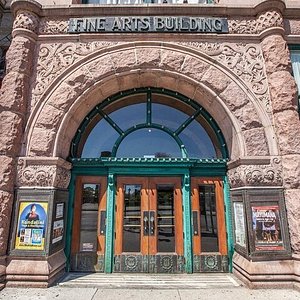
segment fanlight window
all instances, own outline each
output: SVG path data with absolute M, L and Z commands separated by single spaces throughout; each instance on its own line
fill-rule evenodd
M 135 92 L 125 97 L 121 97 L 115 101 L 109 100 L 96 107 L 78 131 L 77 135 L 73 142 L 73 148 L 71 155 L 82 158 L 117 157 L 155 158 L 160 157 L 183 158 L 217 158 L 224 157 L 224 152 L 215 131 L 212 127 L 208 118 L 204 114 L 208 115 L 201 106 L 189 99 L 181 100 L 164 93 L 158 90 L 149 90 L 141 89 L 141 92 Z

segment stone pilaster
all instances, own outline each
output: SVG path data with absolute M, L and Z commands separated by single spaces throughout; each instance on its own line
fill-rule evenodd
M 9 232 L 13 200 L 13 196 L 16 174 L 16 158 L 20 152 L 22 135 L 26 120 L 25 120 L 29 90 L 30 75 L 32 70 L 34 49 L 35 49 L 35 38 L 39 23 L 38 18 L 35 14 L 25 11 L 18 11 L 15 19 L 13 33 L 13 39 L 6 56 L 7 64 L 7 72 L 3 82 L 0 94 L 0 196 L 0 285 L 5 280 L 5 258 L 7 253 Z

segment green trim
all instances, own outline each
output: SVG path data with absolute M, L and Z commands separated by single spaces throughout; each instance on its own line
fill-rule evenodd
M 209 113 L 200 105 L 195 101 L 177 92 L 165 89 L 149 87 L 147 88 L 139 88 L 120 92 L 112 96 L 107 98 L 93 109 L 82 122 L 73 140 L 72 141 L 70 153 L 70 158 L 78 157 L 79 153 L 78 152 L 80 142 L 83 134 L 96 115 L 98 114 L 102 115 L 107 122 L 119 133 L 119 137 L 116 142 L 112 150 L 112 156 L 115 156 L 118 148 L 123 139 L 129 134 L 141 128 L 156 128 L 164 131 L 173 137 L 181 148 L 183 158 L 187 157 L 187 152 L 182 142 L 178 136 L 180 132 L 184 130 L 198 115 L 201 115 L 204 119 L 212 128 L 216 136 L 221 150 L 222 158 L 229 158 L 228 151 L 224 137 L 220 129 Z M 106 106 L 124 97 L 139 94 L 144 94 L 147 93 L 147 107 L 145 123 L 137 124 L 124 132 L 118 126 L 111 118 L 102 111 Z M 196 110 L 196 113 L 183 122 L 178 128 L 177 130 L 173 131 L 163 125 L 152 123 L 152 93 L 166 95 L 176 99 L 189 105 Z
M 66 248 L 65 253 L 67 260 L 67 266 L 66 268 L 68 273 L 70 270 L 71 250 L 72 231 L 73 219 L 74 206 L 75 190 L 76 176 L 72 172 L 71 176 L 69 188 L 69 198 L 68 209 L 67 220 L 66 239 Z
M 229 266 L 229 271 L 232 272 L 232 259 L 234 251 L 233 231 L 232 220 L 232 213 L 230 197 L 230 188 L 227 175 L 224 178 L 224 201 L 226 214 L 225 212 L 226 223 L 227 241 L 228 252 Z
M 108 176 L 107 193 L 107 202 L 106 217 L 107 215 L 106 224 L 106 233 L 105 254 L 105 273 L 112 273 L 113 269 L 114 245 L 114 219 L 115 197 L 115 179 L 113 174 L 109 174 Z
M 289 51 L 290 50 L 300 50 L 300 44 L 288 44 Z
M 188 171 L 184 174 L 183 178 L 182 187 L 183 208 L 183 212 L 184 242 L 184 249 L 185 265 L 185 269 L 186 273 L 192 273 L 193 271 L 193 265 L 192 238 L 192 234 L 191 227 L 192 229 L 191 210 L 190 188 L 190 176 Z

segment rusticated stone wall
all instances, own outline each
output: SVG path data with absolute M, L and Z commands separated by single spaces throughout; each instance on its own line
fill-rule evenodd
M 287 44 L 282 35 L 269 35 L 262 42 L 262 48 L 266 64 L 266 68 L 272 101 L 275 128 L 282 161 L 282 165 L 283 185 L 285 189 L 285 196 L 291 242 L 294 253 L 300 253 L 300 129 L 299 115 L 297 111 L 297 91 L 294 79 L 291 74 L 291 68 L 290 55 L 288 49 Z

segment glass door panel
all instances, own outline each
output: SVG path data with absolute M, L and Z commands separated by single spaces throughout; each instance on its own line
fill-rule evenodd
M 192 194 L 191 201 L 192 206 L 193 242 L 194 266 L 193 265 L 194 272 L 228 272 L 228 263 L 225 219 L 224 209 L 223 188 L 223 182 L 218 178 L 192 178 L 191 183 L 191 190 Z

